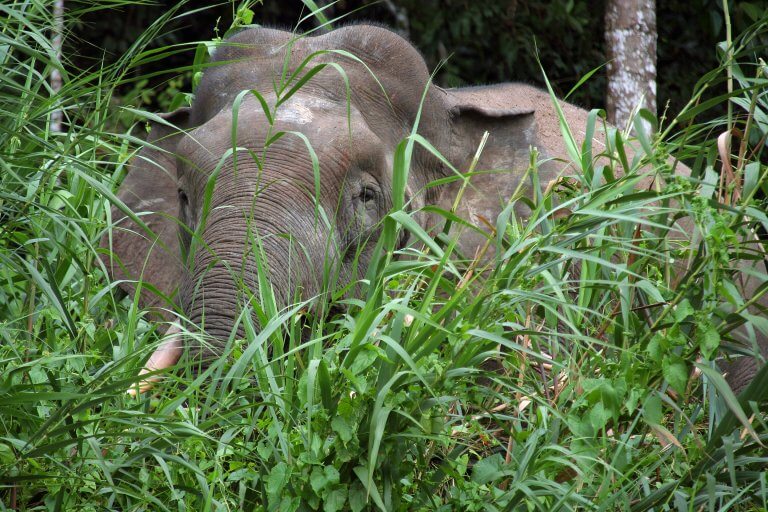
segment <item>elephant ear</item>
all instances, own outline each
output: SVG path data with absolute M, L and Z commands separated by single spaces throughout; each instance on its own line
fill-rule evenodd
M 173 309 L 172 299 L 175 294 L 183 272 L 179 240 L 179 207 L 176 168 L 176 147 L 185 129 L 189 128 L 190 113 L 188 108 L 181 108 L 171 113 L 159 115 L 157 120 L 150 121 L 150 131 L 142 148 L 129 162 L 127 174 L 119 188 L 117 196 L 149 229 L 151 233 L 137 224 L 114 204 L 111 208 L 112 227 L 101 239 L 102 257 L 112 280 L 119 280 L 121 289 L 132 295 L 136 292 L 138 280 L 144 283 L 139 300 L 142 307 L 154 309 L 161 317 L 170 318 L 165 308 Z
M 489 137 L 476 168 L 487 170 L 526 168 L 528 164 L 529 147 L 536 145 L 535 109 L 504 101 L 505 97 L 496 93 L 497 86 L 445 90 L 445 103 L 451 118 L 452 138 L 450 149 L 450 156 L 452 163 L 462 169 L 467 169 L 485 132 L 489 132 Z
M 452 164 L 461 171 L 468 171 L 486 130 L 490 134 L 474 170 L 482 172 L 472 177 L 470 182 L 473 186 L 466 189 L 456 214 L 484 231 L 489 231 L 488 224 L 493 225 L 508 199 L 513 196 L 529 164 L 531 146 L 538 146 L 535 108 L 508 101 L 496 86 L 490 86 L 443 90 L 445 106 L 449 113 L 451 125 L 451 140 L 447 155 Z M 459 239 L 458 250 L 468 257 L 472 257 L 476 249 L 484 245 L 485 238 L 479 233 L 465 229 Z M 443 209 L 449 209 L 460 187 L 460 182 L 455 182 L 443 188 L 438 204 Z M 481 171 L 494 171 L 487 174 Z

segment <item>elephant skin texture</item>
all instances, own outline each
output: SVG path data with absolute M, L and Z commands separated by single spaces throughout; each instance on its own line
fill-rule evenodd
M 135 293 L 137 279 L 154 285 L 143 289 L 140 302 L 168 320 L 174 303 L 210 336 L 211 344 L 199 349 L 202 359 L 215 357 L 235 324 L 237 311 L 249 300 L 248 292 L 258 295 L 256 257 L 266 261 L 270 281 L 280 305 L 315 296 L 324 290 L 323 267 L 330 264 L 337 272 L 333 286 L 343 286 L 363 276 L 379 233 L 379 222 L 391 207 L 392 168 L 396 145 L 411 132 L 421 108 L 418 131 L 458 169 L 466 171 L 486 130 L 490 135 L 476 168 L 509 171 L 474 177 L 457 213 L 482 227 L 480 218 L 495 220 L 506 200 L 514 194 L 529 164 L 531 146 L 539 151 L 541 184 L 574 172 L 563 141 L 554 104 L 547 93 L 530 86 L 514 83 L 446 90 L 430 84 L 430 74 L 421 55 L 408 41 L 380 26 L 355 25 L 310 38 L 267 28 L 246 29 L 220 44 L 196 91 L 194 105 L 153 119 L 148 142 L 133 159 L 117 195 L 152 232 L 148 231 L 113 206 L 114 229 L 102 240 L 107 268 L 129 293 Z M 452 203 L 457 186 L 424 187 L 434 180 L 451 175 L 452 171 L 428 151 L 416 145 L 405 194 L 412 211 L 433 203 L 445 208 Z M 586 135 L 587 112 L 565 102 L 559 102 L 579 147 Z M 729 364 L 730 382 L 738 390 L 750 380 L 758 364 L 748 357 Z M 148 363 L 148 371 L 175 363 L 183 347 L 176 338 Z M 325 65 L 293 95 L 277 97 L 275 85 L 309 72 L 319 65 Z M 460 253 L 471 256 L 485 239 L 465 233 L 459 240 Z M 600 154 L 606 135 L 599 129 L 592 140 L 593 154 Z M 417 213 L 416 219 L 428 229 L 431 216 Z M 523 219 L 528 213 L 520 201 L 515 214 Z M 316 217 L 320 206 L 327 215 L 328 223 Z M 676 173 L 687 174 L 691 171 L 678 164 Z M 755 290 L 760 283 L 751 283 L 745 293 Z M 317 169 L 308 145 L 315 150 Z M 759 338 L 764 354 L 768 343 Z M 642 187 L 654 181 L 650 174 Z

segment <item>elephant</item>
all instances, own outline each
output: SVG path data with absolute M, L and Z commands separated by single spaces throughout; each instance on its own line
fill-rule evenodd
M 258 249 L 270 265 L 269 278 L 279 305 L 321 293 L 322 264 L 333 261 L 341 284 L 356 280 L 370 262 L 380 231 L 380 221 L 392 207 L 392 170 L 396 147 L 414 128 L 445 157 L 445 162 L 420 145 L 415 148 L 405 189 L 406 202 L 414 212 L 427 205 L 451 205 L 457 186 L 426 187 L 451 173 L 450 165 L 466 170 L 485 131 L 490 134 L 477 164 L 477 169 L 506 169 L 512 172 L 477 176 L 461 205 L 460 216 L 495 219 L 506 199 L 514 194 L 529 163 L 531 147 L 536 147 L 542 161 L 538 171 L 543 184 L 575 171 L 560 131 L 557 112 L 549 94 L 532 86 L 515 83 L 452 89 L 435 86 L 422 56 L 407 40 L 381 26 L 350 25 L 319 35 L 299 37 L 292 33 L 270 28 L 246 28 L 219 45 L 198 86 L 192 106 L 151 117 L 147 143 L 133 158 L 117 195 L 127 208 L 140 214 L 142 226 L 115 204 L 111 214 L 116 226 L 102 239 L 108 272 L 128 293 L 135 293 L 138 279 L 153 285 L 142 288 L 139 302 L 169 320 L 168 303 L 177 303 L 193 324 L 201 325 L 214 342 L 201 350 L 203 359 L 215 357 L 234 325 L 243 286 L 253 291 L 259 287 L 253 247 L 246 233 L 259 233 Z M 145 372 L 175 365 L 184 347 L 178 336 L 169 336 L 145 365 Z M 762 362 L 745 356 L 729 364 L 729 381 L 735 390 L 743 388 Z M 566 102 L 558 102 L 578 144 L 586 137 L 588 112 Z M 472 256 L 480 240 L 468 234 L 459 240 L 459 251 Z M 521 201 L 514 212 L 522 219 L 529 213 Z M 429 215 L 414 216 L 426 229 L 432 221 Z M 595 133 L 593 144 L 604 147 L 605 135 Z M 768 343 L 763 332 L 758 341 L 765 357 Z M 327 222 L 318 221 L 318 207 L 329 214 Z M 677 173 L 691 173 L 685 166 L 677 165 Z M 753 293 L 761 283 L 754 282 L 746 293 Z

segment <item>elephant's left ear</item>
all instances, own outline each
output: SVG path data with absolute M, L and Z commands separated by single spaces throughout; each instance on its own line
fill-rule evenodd
M 179 247 L 179 199 L 176 167 L 177 163 L 176 148 L 186 129 L 190 128 L 190 108 L 181 108 L 166 114 L 153 115 L 150 124 L 151 129 L 138 153 L 129 161 L 127 173 L 116 195 L 125 206 L 139 216 L 149 232 L 136 224 L 116 205 L 111 206 L 112 225 L 101 239 L 102 260 L 113 281 L 120 281 L 122 289 L 132 295 L 137 291 L 137 282 L 141 280 L 153 287 L 143 286 L 140 296 L 141 307 L 153 309 L 168 320 L 172 317 L 168 310 L 174 306 L 165 299 L 173 297 L 184 272 Z
M 451 141 L 449 150 L 451 162 L 460 169 L 467 169 L 482 139 L 484 132 L 489 132 L 489 137 L 476 168 L 485 170 L 506 169 L 510 170 L 527 167 L 530 146 L 537 146 L 536 135 L 535 106 L 521 104 L 509 95 L 503 86 L 490 86 L 443 90 L 444 100 L 451 119 Z

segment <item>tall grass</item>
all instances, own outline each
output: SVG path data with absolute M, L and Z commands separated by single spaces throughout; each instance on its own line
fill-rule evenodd
M 765 331 L 765 316 L 747 316 L 734 285 L 734 257 L 763 257 L 751 229 L 767 228 L 765 138 L 768 132 L 765 64 L 757 59 L 768 31 L 763 23 L 731 43 L 720 67 L 702 79 L 687 110 L 658 129 L 662 136 L 639 135 L 637 159 L 628 160 L 625 134 L 611 131 L 607 168 L 579 156 L 598 153 L 596 147 L 572 147 L 581 174 L 551 187 L 539 182 L 535 152 L 526 175 L 533 192 L 513 197 L 487 239 L 496 256 L 486 265 L 461 259 L 445 234 L 432 241 L 404 209 L 403 194 L 412 151 L 423 142 L 416 130 L 398 146 L 394 165 L 395 209 L 386 217 L 378 259 L 369 267 L 367 292 L 356 298 L 320 298 L 344 307 L 278 307 L 262 274 L 259 299 L 251 306 L 262 328 L 255 329 L 249 309 L 241 317 L 246 337 L 231 339 L 222 358 L 197 375 L 181 369 L 162 382 L 156 395 L 131 398 L 125 394 L 158 335 L 133 296 L 121 300 L 98 263 L 98 239 L 107 227 L 114 188 L 138 140 L 113 129 L 119 114 L 111 97 L 136 63 L 185 48 L 145 49 L 173 12 L 157 23 L 115 67 L 80 72 L 53 56 L 47 29 L 53 23 L 44 2 L 15 2 L 1 6 L 0 55 L 0 182 L 0 505 L 1 509 L 311 510 L 760 510 L 768 508 L 765 406 L 768 370 L 736 399 L 712 362 L 728 348 L 733 326 L 742 322 Z M 742 148 L 733 143 L 735 180 L 719 179 L 717 135 L 730 126 L 741 126 Z M 692 213 L 705 237 L 692 243 L 676 231 L 671 219 Z M 662 190 L 637 190 L 640 169 L 650 166 L 669 179 Z M 696 116 L 724 101 L 734 105 L 731 117 L 696 125 Z M 693 181 L 673 178 L 669 154 L 692 161 Z M 703 93 L 731 76 L 738 82 L 732 93 L 704 101 Z M 55 108 L 64 110 L 66 132 L 50 133 L 47 119 Z M 46 85 L 52 67 L 62 68 L 65 88 L 53 95 Z M 424 244 L 397 250 L 398 232 L 405 229 Z M 515 203 L 525 203 L 532 212 L 528 220 L 514 217 Z M 672 259 L 689 261 L 687 275 L 677 276 Z M 631 171 L 616 180 L 618 166 Z M 592 115 L 588 131 L 602 121 Z M 199 72 L 201 56 L 189 68 Z

